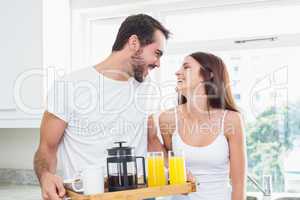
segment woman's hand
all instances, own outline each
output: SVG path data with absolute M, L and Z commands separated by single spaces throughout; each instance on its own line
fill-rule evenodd
M 192 183 L 196 182 L 196 180 L 195 175 L 194 177 L 190 170 L 186 170 L 187 180 L 187 182 L 194 182 Z
M 190 170 L 186 170 L 186 174 L 187 182 L 190 182 L 195 183 L 196 179 L 193 175 Z M 188 195 L 188 193 L 184 193 L 183 195 Z

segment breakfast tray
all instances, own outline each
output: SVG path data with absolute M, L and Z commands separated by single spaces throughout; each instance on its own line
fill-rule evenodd
M 66 191 L 69 198 L 69 199 L 74 200 L 138 200 L 157 197 L 174 195 L 185 194 L 191 193 L 196 191 L 196 187 L 195 183 L 191 182 L 186 182 L 188 183 L 177 185 L 169 185 L 154 187 L 141 187 L 141 188 L 122 191 L 112 192 L 107 192 L 99 194 L 91 195 L 85 195 L 79 194 L 67 189 Z

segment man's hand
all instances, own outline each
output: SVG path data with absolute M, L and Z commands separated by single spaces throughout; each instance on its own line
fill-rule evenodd
M 42 193 L 43 200 L 61 200 L 65 196 L 66 192 L 63 185 L 63 181 L 62 178 L 56 175 L 52 174 L 48 172 L 45 172 L 41 177 L 40 181 Z

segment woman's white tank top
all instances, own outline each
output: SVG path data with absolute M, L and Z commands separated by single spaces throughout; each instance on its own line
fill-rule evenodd
M 197 183 L 197 192 L 190 194 L 186 196 L 173 196 L 172 199 L 213 200 L 231 200 L 231 189 L 229 175 L 229 149 L 228 142 L 224 134 L 224 121 L 227 111 L 225 110 L 222 118 L 220 121 L 221 131 L 212 143 L 206 146 L 202 147 L 198 147 L 189 145 L 184 142 L 181 137 L 178 131 L 178 115 L 175 107 L 175 114 L 176 128 L 172 136 L 172 147 L 173 151 L 184 150 L 186 168 L 196 177 Z

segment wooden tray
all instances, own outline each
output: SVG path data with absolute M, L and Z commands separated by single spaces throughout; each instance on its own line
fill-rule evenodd
M 91 195 L 82 195 L 66 189 L 67 195 L 71 200 L 138 200 L 148 198 L 166 196 L 182 194 L 187 194 L 196 191 L 196 187 L 195 183 L 187 182 L 186 184 L 176 185 L 168 185 L 156 187 L 145 187 L 141 188 L 122 191 L 112 192 L 107 192 L 99 194 Z

